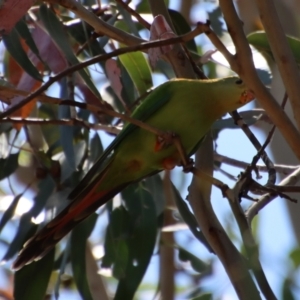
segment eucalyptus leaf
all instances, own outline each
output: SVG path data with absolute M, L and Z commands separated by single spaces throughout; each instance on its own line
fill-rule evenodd
M 268 40 L 266 32 L 262 31 L 257 31 L 248 35 L 247 38 L 248 42 L 260 52 L 265 57 L 268 62 L 272 61 L 275 62 L 275 60 L 269 43 Z M 300 64 L 300 40 L 291 36 L 287 35 L 286 34 L 286 39 L 288 44 L 290 47 L 293 54 L 298 65 Z
M 0 180 L 2 180 L 8 177 L 15 172 L 19 165 L 18 166 L 18 161 L 19 153 L 14 153 L 16 154 L 11 154 L 6 158 L 0 158 Z
M 71 261 L 74 279 L 79 292 L 82 298 L 87 300 L 91 300 L 93 299 L 91 294 L 90 289 L 87 278 L 86 269 L 86 248 L 87 240 L 93 229 L 97 220 L 98 215 L 93 213 L 90 217 L 79 224 L 72 230 L 70 243 Z
M 20 37 L 16 29 L 17 28 L 13 28 L 10 33 L 9 35 L 3 35 L 3 41 L 5 46 L 7 50 L 10 54 L 12 56 L 25 72 L 27 72 L 30 76 L 39 81 L 42 81 L 42 78 L 39 72 L 28 57 L 22 46 L 20 41 Z
M 15 196 L 9 207 L 6 209 L 1 219 L 0 224 L 0 233 L 9 220 L 11 220 L 14 215 L 16 208 L 19 202 L 19 201 L 23 195 L 24 194 L 20 194 L 16 196 Z
M 40 13 L 41 19 L 48 32 L 52 39 L 53 39 L 60 49 L 65 55 L 68 61 L 73 65 L 79 64 L 79 61 L 75 55 L 71 46 L 67 35 L 65 30 L 63 26 L 51 9 L 50 9 L 44 4 L 40 6 Z M 92 92 L 98 97 L 101 98 L 100 94 L 98 90 L 85 70 L 80 69 L 78 72 Z
M 156 239 L 157 227 L 157 222 L 155 205 L 152 197 L 149 192 L 144 189 L 141 184 L 136 185 L 132 185 L 126 188 L 122 193 L 130 218 L 130 228 L 132 228 L 131 234 L 128 240 L 128 261 L 125 272 L 126 276 L 119 280 L 114 300 L 129 299 L 127 300 L 133 299 L 135 293 L 146 271 L 153 253 Z
M 200 259 L 188 251 L 184 249 L 179 247 L 178 249 L 179 251 L 179 259 L 184 262 L 190 261 L 191 265 L 196 272 L 202 273 L 208 270 L 209 269 L 209 265 L 204 262 Z
M 33 262 L 29 265 L 25 266 L 21 269 L 16 272 L 14 278 L 14 300 L 38 300 L 45 299 L 45 296 L 50 278 L 52 271 L 54 259 L 55 250 L 53 248 L 47 255 L 40 260 Z

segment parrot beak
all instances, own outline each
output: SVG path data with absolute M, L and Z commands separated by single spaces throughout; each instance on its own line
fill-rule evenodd
M 242 105 L 246 104 L 251 101 L 255 99 L 255 96 L 253 92 L 249 90 L 244 91 L 241 95 L 239 101 L 240 99 L 240 103 L 244 104 Z

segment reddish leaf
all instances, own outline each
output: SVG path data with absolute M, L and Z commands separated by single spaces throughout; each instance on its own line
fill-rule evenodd
M 121 75 L 121 71 L 118 65 L 117 64 L 116 60 L 110 59 L 108 59 L 105 64 L 106 72 L 112 88 L 114 92 L 123 103 L 124 103 L 121 93 L 123 88 L 123 86 L 120 79 Z
M 164 17 L 161 15 L 157 15 L 154 19 L 150 29 L 150 40 L 158 40 L 167 39 L 171 38 L 176 37 L 176 34 L 174 33 Z M 167 53 L 173 49 L 173 45 L 167 45 L 169 46 L 164 46 L 160 47 L 152 48 L 148 51 L 150 63 L 150 64 L 153 68 L 160 57 L 160 56 Z
M 8 34 L 19 20 L 23 17 L 34 2 L 35 1 L 29 0 L 6 0 L 8 1 L 3 1 L 1 6 L 0 13 L 0 33 L 3 34 Z

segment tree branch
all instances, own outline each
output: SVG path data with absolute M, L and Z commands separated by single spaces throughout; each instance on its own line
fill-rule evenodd
M 253 90 L 260 103 L 270 117 L 272 121 L 278 128 L 297 157 L 300 159 L 300 136 L 298 131 L 277 102 L 267 90 L 258 77 L 253 63 L 251 50 L 243 31 L 243 25 L 240 19 L 239 19 L 232 1 L 224 0 L 220 0 L 220 6 L 223 12 L 224 16 L 229 32 L 236 47 L 237 53 L 236 55 L 237 63 L 231 66 L 245 82 L 249 88 Z
M 271 49 L 278 67 L 292 107 L 293 114 L 297 125 L 299 131 L 300 129 L 300 101 L 299 97 L 300 93 L 300 77 L 298 67 L 291 49 L 288 44 L 282 27 L 275 8 L 274 1 L 270 0 L 263 0 L 265 1 L 255 0 L 260 14 L 260 17 L 267 35 L 268 40 L 270 44 Z

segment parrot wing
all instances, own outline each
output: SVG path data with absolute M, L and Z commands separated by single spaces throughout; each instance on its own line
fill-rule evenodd
M 107 165 L 106 163 L 107 159 L 112 153 L 114 149 L 118 147 L 125 137 L 132 133 L 138 126 L 129 122 L 125 124 L 123 129 L 106 149 L 86 175 L 69 195 L 68 197 L 71 201 L 76 198 L 87 189 L 89 189 L 92 183 L 95 179 L 99 180 L 99 175 Z M 169 81 L 161 85 L 159 89 L 155 89 L 150 92 L 145 99 L 134 111 L 131 116 L 134 119 L 141 121 L 146 121 L 150 117 L 163 106 L 170 101 L 172 95 L 169 86 L 172 81 Z

